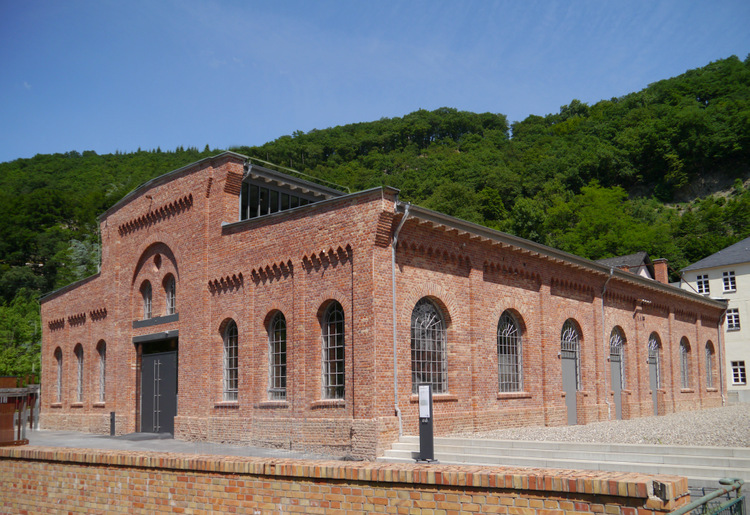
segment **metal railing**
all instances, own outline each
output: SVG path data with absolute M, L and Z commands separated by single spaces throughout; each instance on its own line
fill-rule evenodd
M 683 515 L 687 514 L 696 515 L 746 515 L 745 498 L 740 491 L 744 481 L 740 479 L 730 478 L 719 479 L 719 484 L 724 486 L 703 496 L 687 505 L 670 513 L 669 515 Z

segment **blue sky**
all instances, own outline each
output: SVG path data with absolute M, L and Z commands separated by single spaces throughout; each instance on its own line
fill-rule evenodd
M 468 111 L 502 113 L 513 121 L 554 112 L 574 98 L 591 103 L 642 89 L 651 83 L 735 54 L 743 60 L 750 52 L 750 2 L 746 0 L 670 0 L 472 1 L 306 0 L 302 1 L 52 0 L 0 0 L 0 162 L 46 153 L 92 150 L 100 153 L 186 146 L 222 148 L 238 145 L 259 145 L 285 134 L 404 115 L 421 108 L 430 110 L 446 106 Z

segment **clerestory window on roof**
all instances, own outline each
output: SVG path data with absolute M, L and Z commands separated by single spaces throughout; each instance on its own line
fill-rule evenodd
M 240 220 L 244 220 L 287 210 L 306 205 L 314 201 L 310 199 L 302 196 L 295 195 L 290 192 L 259 185 L 250 182 L 246 182 L 242 184 L 241 197 Z

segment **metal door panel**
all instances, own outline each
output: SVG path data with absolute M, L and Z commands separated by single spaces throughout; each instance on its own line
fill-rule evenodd
M 567 357 L 563 354 L 561 360 L 563 387 L 565 394 L 565 401 L 567 408 L 567 421 L 569 425 L 577 425 L 577 419 L 576 392 L 577 391 L 576 366 L 576 358 Z
M 177 410 L 177 352 L 166 352 L 168 353 L 146 354 L 142 355 L 141 410 L 141 432 L 174 433 L 174 420 Z

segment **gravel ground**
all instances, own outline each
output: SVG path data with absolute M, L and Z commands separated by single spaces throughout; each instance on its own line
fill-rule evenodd
M 584 425 L 553 427 L 531 427 L 503 429 L 477 434 L 456 433 L 450 436 L 507 440 L 562 441 L 611 443 L 679 445 L 732 447 L 750 447 L 750 404 L 737 404 L 724 407 L 626 420 L 601 422 Z

